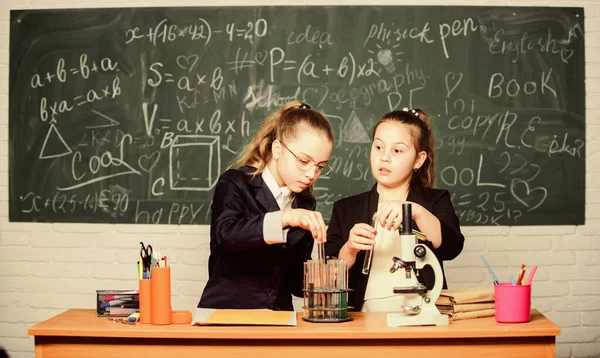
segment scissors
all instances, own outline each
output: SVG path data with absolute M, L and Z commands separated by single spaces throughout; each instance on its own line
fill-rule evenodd
M 150 272 L 153 249 L 151 245 L 149 245 L 145 246 L 143 242 L 140 242 L 141 246 L 140 253 L 141 260 L 142 260 L 144 276 L 148 275 Z

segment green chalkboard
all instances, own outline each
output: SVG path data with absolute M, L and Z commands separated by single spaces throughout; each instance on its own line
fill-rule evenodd
M 182 224 L 208 224 L 212 194 L 217 179 L 268 114 L 289 100 L 298 99 L 323 112 L 331 121 L 336 133 L 331 161 L 334 171 L 316 183 L 317 208 L 329 217 L 334 200 L 370 189 L 374 182 L 370 172 L 369 153 L 373 126 L 383 113 L 405 107 L 419 107 L 430 113 L 437 138 L 437 187 L 449 189 L 462 225 L 559 225 L 584 223 L 585 173 L 584 9 L 580 8 L 416 6 L 309 6 L 301 7 L 253 7 L 129 8 L 111 9 L 11 10 L 10 41 L 9 139 L 10 143 L 10 221 L 29 221 Z

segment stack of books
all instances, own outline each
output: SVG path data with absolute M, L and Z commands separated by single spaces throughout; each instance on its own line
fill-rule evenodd
M 491 288 L 472 288 L 453 290 L 442 290 L 440 296 L 435 303 L 441 314 L 448 314 L 451 321 L 456 320 L 477 318 L 495 316 L 494 290 L 492 286 Z

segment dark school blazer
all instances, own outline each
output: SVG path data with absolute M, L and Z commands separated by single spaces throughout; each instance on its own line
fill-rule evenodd
M 267 244 L 263 237 L 263 221 L 266 213 L 280 210 L 275 198 L 259 174 L 253 178 L 250 174 L 256 170 L 251 167 L 243 167 L 239 169 L 230 169 L 221 175 L 216 186 L 211 208 L 212 212 L 210 232 L 210 255 L 208 264 L 209 278 L 197 307 L 225 309 L 252 309 L 293 310 L 292 295 L 303 297 L 303 263 L 311 258 L 314 241 L 310 232 L 295 226 L 289 229 L 286 244 Z M 299 193 L 295 197 L 291 207 L 314 210 L 317 203 L 311 194 Z
M 429 241 L 424 242 L 435 254 L 443 269 L 443 261 L 455 259 L 463 249 L 464 237 L 461 233 L 459 219 L 456 215 L 448 191 L 436 189 L 425 189 L 421 192 L 411 188 L 407 197 L 407 201 L 418 203 L 433 214 L 440 220 L 442 233 L 442 245 L 435 250 Z M 350 230 L 357 223 L 366 223 L 371 225 L 372 216 L 377 210 L 379 196 L 376 184 L 370 191 L 336 201 L 333 207 L 332 215 L 327 232 L 327 240 L 325 244 L 326 256 L 337 257 L 342 246 L 347 242 Z M 368 279 L 368 275 L 362 275 L 362 268 L 365 255 L 365 251 L 359 251 L 354 265 L 349 271 L 348 284 L 350 289 L 354 289 L 349 294 L 349 304 L 357 311 L 361 310 L 363 303 Z M 422 270 L 418 280 L 431 289 L 435 281 L 432 270 L 428 266 Z M 413 229 L 419 229 L 413 219 Z M 443 287 L 447 288 L 445 273 Z M 390 268 L 393 261 L 390 260 Z

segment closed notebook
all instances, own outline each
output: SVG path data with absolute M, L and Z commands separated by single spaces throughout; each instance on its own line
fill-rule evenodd
M 297 326 L 296 312 L 292 311 L 276 311 L 257 309 L 222 309 L 200 308 L 196 308 L 194 312 L 192 324 L 199 325 L 266 325 L 289 326 Z
M 462 304 L 448 305 L 436 303 L 436 305 L 441 312 L 446 314 L 450 312 L 452 313 L 469 312 L 493 309 L 495 308 L 495 302 L 484 302 L 482 303 Z
M 488 309 L 484 310 L 481 310 L 468 312 L 464 312 L 448 313 L 450 321 L 454 321 L 468 319 L 482 318 L 487 317 L 491 317 L 495 315 L 495 309 Z
M 483 288 L 479 287 L 471 288 L 452 290 L 442 290 L 440 296 L 436 302 L 436 304 L 444 304 L 446 305 L 455 304 L 482 303 L 483 302 L 494 302 L 494 291 L 493 287 L 487 287 Z

